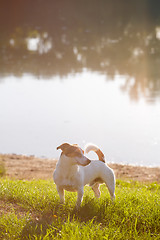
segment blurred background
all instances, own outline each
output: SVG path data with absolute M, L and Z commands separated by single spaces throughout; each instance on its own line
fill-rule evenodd
M 91 142 L 97 144 L 104 152 L 108 162 L 150 166 L 160 166 L 160 0 L 128 0 L 80 0 L 60 0 L 0 0 L 0 153 L 11 153 L 33 155 L 43 157 L 58 158 L 59 154 L 55 149 L 62 142 L 77 143 L 83 148 L 86 143 Z

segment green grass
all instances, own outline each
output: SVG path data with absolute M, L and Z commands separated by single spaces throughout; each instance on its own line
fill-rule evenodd
M 76 201 L 76 193 L 66 192 L 66 203 L 63 205 L 59 204 L 59 197 L 57 193 L 56 188 L 52 181 L 36 180 L 32 181 L 14 180 L 0 178 L 0 211 L 3 212 L 0 217 L 0 239 L 9 239 L 13 240 L 26 239 L 44 240 L 55 239 L 77 239 L 86 239 L 90 240 L 95 239 L 124 239 L 160 239 L 160 184 L 153 183 L 151 184 L 146 184 L 130 181 L 122 181 L 118 180 L 116 186 L 116 199 L 114 205 L 110 200 L 108 192 L 104 185 L 101 186 L 101 199 L 95 199 L 92 191 L 89 187 L 85 187 L 85 192 L 83 202 L 81 207 L 78 211 L 74 208 Z

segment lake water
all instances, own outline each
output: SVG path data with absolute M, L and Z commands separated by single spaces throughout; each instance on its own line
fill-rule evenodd
M 66 0 L 56 1 L 36 0 L 32 1 L 20 0 L 22 1 L 0 1 L 0 153 L 13 153 L 58 158 L 60 152 L 56 151 L 56 147 L 63 142 L 77 143 L 83 148 L 86 143 L 91 142 L 97 144 L 105 153 L 107 162 L 153 166 L 160 166 L 160 10 L 160 1 L 147 0 L 122 1 L 102 0 L 100 4 L 99 0 L 64 1 Z M 90 158 L 96 158 L 95 154 L 90 154 Z
M 125 76 L 116 75 L 114 81 L 110 81 L 109 76 L 95 72 L 90 72 L 83 68 L 83 72 L 75 74 L 71 74 L 63 78 L 58 76 L 48 79 L 38 79 L 30 75 L 25 74 L 20 78 L 12 76 L 4 77 L 0 84 L 0 153 L 12 153 L 42 156 L 53 158 L 58 158 L 59 152 L 56 151 L 56 147 L 63 142 L 77 143 L 82 147 L 89 142 L 97 144 L 104 152 L 108 162 L 153 166 L 159 166 L 160 160 L 160 99 L 157 99 L 153 104 L 146 101 L 142 95 L 138 102 L 131 100 L 128 94 L 122 91 L 125 81 Z M 96 156 L 89 156 L 93 158 Z

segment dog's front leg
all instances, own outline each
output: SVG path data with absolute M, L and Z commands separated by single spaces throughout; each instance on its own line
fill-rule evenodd
M 77 193 L 78 197 L 77 195 L 77 200 L 76 207 L 79 208 L 81 204 L 83 197 L 84 190 L 82 186 L 81 188 L 78 189 Z
M 61 187 L 57 186 L 57 190 L 60 198 L 60 202 L 63 204 L 65 200 L 64 195 L 64 189 Z

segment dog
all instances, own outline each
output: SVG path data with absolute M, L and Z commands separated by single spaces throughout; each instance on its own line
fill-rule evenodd
M 111 199 L 115 199 L 115 176 L 113 170 L 105 164 L 105 159 L 104 155 L 100 149 L 96 145 L 92 144 L 88 144 L 85 148 L 85 154 L 93 150 L 98 156 L 99 160 L 91 160 L 86 157 L 83 150 L 76 144 L 63 143 L 63 144 L 57 147 L 57 151 L 59 149 L 63 150 L 56 165 L 56 168 L 53 174 L 53 178 L 57 188 L 61 203 L 64 203 L 65 200 L 64 195 L 64 190 L 73 192 L 77 192 L 77 200 L 76 207 L 79 208 L 83 199 L 84 187 L 87 183 L 94 190 L 95 197 L 99 198 L 101 193 L 98 186 L 102 183 L 105 183 L 109 191 Z

